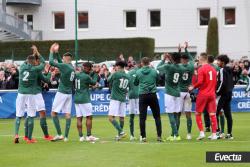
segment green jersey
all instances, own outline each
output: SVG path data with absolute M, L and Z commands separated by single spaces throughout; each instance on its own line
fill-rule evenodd
M 213 64 L 209 64 L 213 67 L 214 67 L 218 74 L 219 70 L 220 72 L 220 67 L 212 63 Z
M 62 63 L 62 61 L 61 57 L 57 54 L 50 53 L 49 58 L 49 62 L 51 66 L 54 66 L 58 68 L 60 72 L 60 80 L 59 84 L 58 91 L 65 94 L 72 94 L 73 82 L 75 77 L 75 73 L 74 68 L 72 65 L 73 64 Z
M 110 76 L 109 75 L 108 81 L 111 87 L 111 98 L 112 100 L 116 100 L 121 102 L 125 102 L 126 100 L 126 95 L 127 91 L 130 86 L 129 87 L 130 82 L 130 78 L 128 74 L 127 74 L 123 71 L 118 71 L 116 72 Z
M 180 97 L 180 88 L 179 83 L 181 78 L 183 74 L 183 69 L 182 65 L 178 64 L 172 64 L 166 63 L 165 65 L 165 61 L 161 61 L 157 67 L 158 68 L 156 69 L 165 74 L 165 88 L 166 94 L 177 97 Z
M 98 82 L 99 77 L 97 73 L 93 71 L 89 74 L 90 76 L 94 82 Z
M 145 66 L 136 71 L 136 77 L 134 83 L 135 85 L 139 85 L 139 94 L 143 94 L 156 93 L 157 91 L 157 86 L 156 86 L 158 78 L 158 75 L 156 70 L 148 66 Z
M 74 102 L 77 104 L 82 104 L 89 103 L 91 102 L 90 98 L 90 94 L 89 87 L 91 85 L 95 85 L 96 83 L 96 82 L 92 80 L 90 76 L 84 72 L 80 72 L 82 73 L 77 73 L 75 77 L 75 86 L 76 90 L 74 98 Z
M 35 86 L 36 86 L 35 90 L 35 94 L 41 93 L 42 92 L 42 88 L 41 83 L 42 81 L 46 83 L 49 83 L 50 81 L 51 73 L 48 73 L 45 77 L 44 73 L 43 75 L 41 71 L 38 76 L 37 81 Z
M 130 83 L 129 94 L 129 99 L 135 99 L 139 98 L 139 87 L 134 84 L 134 83 L 136 76 L 136 71 L 139 69 L 137 68 L 136 68 L 132 70 L 127 74 L 130 76 L 130 81 L 131 85 Z
M 40 56 L 40 65 L 36 66 L 31 65 L 26 62 L 21 65 L 19 72 L 19 80 L 18 93 L 25 94 L 36 94 L 37 83 L 38 77 L 41 72 L 44 68 L 45 64 L 43 57 Z
M 179 84 L 181 93 L 182 92 L 188 92 L 188 86 L 190 86 L 192 82 L 192 77 L 194 73 L 194 63 L 192 55 L 186 50 L 188 49 L 185 49 L 185 53 L 189 56 L 189 60 L 188 64 L 182 64 L 183 69 L 183 73 L 180 79 L 180 83 Z

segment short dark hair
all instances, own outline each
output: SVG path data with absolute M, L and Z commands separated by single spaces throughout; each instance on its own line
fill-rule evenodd
M 151 61 L 150 62 L 150 58 L 146 57 L 144 57 L 141 59 L 141 63 L 145 65 L 149 65 Z
M 127 66 L 127 63 L 124 61 L 117 61 L 115 64 L 115 66 L 121 66 L 119 67 L 123 68 Z
M 36 59 L 34 55 L 30 55 L 27 57 L 27 61 L 29 64 L 33 64 L 34 63 Z
M 228 64 L 230 61 L 229 57 L 226 55 L 219 55 L 216 59 L 221 61 L 225 63 L 223 64 Z
M 67 52 L 62 55 L 64 56 L 68 56 L 73 57 L 73 54 L 69 53 L 71 52 Z
M 83 62 L 83 67 L 93 68 L 92 67 L 94 66 L 89 62 L 85 62 L 84 64 Z
M 207 53 L 203 52 L 200 54 L 200 58 L 201 57 L 205 59 L 208 60 L 208 56 Z
M 189 59 L 189 56 L 186 54 L 182 54 L 181 57 L 183 59 Z
M 180 58 L 181 58 L 180 54 L 176 52 L 172 53 L 174 54 L 171 54 L 172 59 L 174 62 L 175 63 L 179 63 L 180 62 Z
M 214 56 L 210 55 L 208 57 L 208 63 L 210 63 L 210 64 L 214 62 Z

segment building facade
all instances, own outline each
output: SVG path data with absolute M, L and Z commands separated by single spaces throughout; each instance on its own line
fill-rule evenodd
M 151 37 L 155 39 L 155 52 L 171 52 L 177 50 L 177 45 L 187 40 L 190 44 L 190 51 L 199 53 L 206 51 L 206 43 L 207 25 L 210 17 L 217 17 L 219 22 L 219 43 L 220 53 L 224 53 L 229 55 L 234 58 L 239 58 L 242 56 L 250 56 L 250 4 L 249 0 L 156 0 L 152 1 L 140 0 L 128 0 L 124 1 L 110 0 L 78 0 L 78 35 L 79 39 L 112 38 L 143 37 Z M 35 30 L 42 31 L 42 40 L 63 40 L 74 39 L 75 35 L 75 8 L 74 0 L 7 0 L 6 12 L 19 18 L 26 22 Z

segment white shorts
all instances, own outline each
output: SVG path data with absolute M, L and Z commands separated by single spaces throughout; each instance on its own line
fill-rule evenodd
M 84 104 L 75 104 L 76 113 L 76 117 L 84 117 L 91 116 L 92 114 L 92 104 L 90 103 L 86 103 Z
M 46 109 L 45 110 L 45 105 L 43 97 L 41 93 L 34 95 L 35 96 L 36 110 L 37 111 L 45 111 Z
M 66 94 L 58 92 L 57 92 L 54 99 L 52 107 L 52 111 L 58 113 L 62 112 L 63 113 L 71 113 L 72 103 L 72 94 Z
M 112 100 L 111 98 L 110 102 L 109 111 L 108 115 L 110 116 L 125 117 L 126 113 L 125 114 L 126 108 L 126 104 L 125 102 L 121 102 L 116 100 Z
M 27 116 L 31 117 L 35 117 L 36 115 L 36 111 L 35 98 L 34 96 L 36 95 L 26 94 L 22 94 L 18 93 L 16 101 L 16 116 L 19 117 L 23 117 L 25 113 L 26 112 L 27 112 Z
M 129 114 L 139 114 L 139 99 L 129 99 L 128 103 L 129 107 Z
M 165 109 L 166 113 L 174 113 L 174 112 L 176 113 L 181 112 L 180 101 L 182 100 L 180 100 L 181 98 L 180 97 L 176 97 L 166 94 L 165 95 Z
M 191 95 L 187 92 L 181 92 L 180 102 L 181 112 L 191 112 L 192 110 L 192 104 L 190 96 Z

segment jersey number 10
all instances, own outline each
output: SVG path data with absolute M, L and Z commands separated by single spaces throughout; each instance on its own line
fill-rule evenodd
M 120 83 L 119 88 L 124 89 L 126 89 L 128 85 L 128 81 L 129 83 L 128 79 L 121 78 L 120 81 Z

